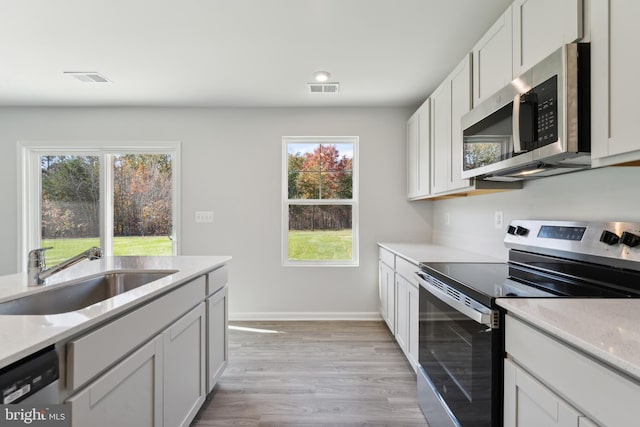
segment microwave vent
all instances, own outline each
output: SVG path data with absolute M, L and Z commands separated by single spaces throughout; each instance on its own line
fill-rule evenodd
M 87 83 L 110 83 L 112 82 L 102 75 L 96 72 L 64 72 L 65 75 L 68 75 L 82 82 Z

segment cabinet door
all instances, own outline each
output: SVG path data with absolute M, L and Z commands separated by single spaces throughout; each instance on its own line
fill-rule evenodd
M 640 63 L 634 47 L 640 43 L 640 33 L 637 29 L 637 17 L 640 13 L 640 2 L 626 1 L 599 0 L 591 3 L 592 24 L 591 29 L 592 95 L 592 158 L 596 167 L 625 162 L 640 160 L 640 122 L 637 116 L 637 101 L 640 97 L 640 87 L 637 83 L 637 70 Z
M 206 339 L 205 308 L 204 303 L 200 303 L 197 307 L 178 320 L 163 332 L 164 348 L 164 409 L 163 413 L 165 426 L 188 426 L 204 401 L 206 393 L 205 388 L 205 347 Z
M 476 106 L 484 100 L 511 82 L 513 78 L 512 29 L 512 10 L 511 5 L 500 17 L 482 38 L 478 41 L 473 49 L 473 105 Z
M 564 44 L 574 42 L 582 37 L 583 29 L 583 10 L 582 0 L 516 0 L 513 4 L 513 42 L 514 76 L 519 75 L 559 48 Z
M 395 274 L 393 270 L 384 263 L 380 262 L 380 279 L 381 295 L 382 299 L 381 304 L 381 314 L 388 326 L 391 332 L 395 334 L 395 282 L 394 278 Z
M 409 311 L 408 316 L 408 341 L 407 345 L 408 349 L 407 354 L 410 363 L 415 370 L 418 364 L 418 344 L 419 338 L 418 334 L 419 314 L 419 289 L 416 285 L 410 284 L 408 286 L 408 302 L 407 306 Z
M 429 153 L 430 131 L 430 103 L 428 98 L 419 109 L 412 115 L 407 124 L 407 187 L 408 199 L 413 200 L 426 197 L 430 194 L 429 177 Z
M 471 54 L 468 54 L 457 66 L 450 75 L 450 81 L 451 99 L 450 104 L 451 108 L 450 157 L 447 187 L 448 191 L 462 189 L 470 185 L 469 180 L 462 178 L 463 135 L 461 121 L 462 117 L 470 111 L 472 102 L 471 84 L 472 80 L 471 69 Z
M 222 373 L 228 364 L 228 285 L 223 288 L 207 299 L 207 392 L 211 391 Z
M 556 395 L 508 359 L 504 360 L 504 427 L 530 427 L 551 426 L 574 427 L 578 425 L 581 414 L 565 401 Z
M 447 77 L 433 93 L 430 98 L 431 102 L 431 192 L 433 194 L 447 191 L 448 187 L 448 175 L 451 150 L 451 110 L 450 81 Z
M 395 337 L 402 350 L 406 353 L 408 348 L 408 325 L 409 321 L 408 314 L 409 316 L 408 303 L 408 286 L 410 286 L 404 278 L 400 275 L 396 273 L 396 297 L 397 295 L 396 304 L 396 328 Z
M 91 383 L 83 390 L 68 399 L 71 406 L 71 412 L 74 427 L 110 427 L 114 426 L 133 427 L 163 427 L 163 384 L 162 377 L 163 355 L 163 337 L 158 336 L 125 359 L 95 381 Z

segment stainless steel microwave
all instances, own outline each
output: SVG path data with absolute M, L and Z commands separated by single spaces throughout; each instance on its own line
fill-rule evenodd
M 590 167 L 590 64 L 589 43 L 575 43 L 565 45 L 462 117 L 463 139 L 463 163 L 462 177 L 498 181 L 513 181 L 559 174 Z

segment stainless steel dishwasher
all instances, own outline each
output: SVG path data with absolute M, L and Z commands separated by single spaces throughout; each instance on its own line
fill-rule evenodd
M 26 357 L 12 364 L 0 369 L 0 395 L 2 404 L 28 403 L 33 404 L 59 404 L 59 396 L 58 382 L 59 376 L 59 360 L 57 352 L 54 347 L 50 346 Z

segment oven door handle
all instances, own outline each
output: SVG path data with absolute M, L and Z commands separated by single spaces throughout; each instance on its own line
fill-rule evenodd
M 458 312 L 459 312 L 477 323 L 482 324 L 486 326 L 493 327 L 493 314 L 491 309 L 483 307 L 482 311 L 476 308 L 470 307 L 464 303 L 456 299 L 425 280 L 423 276 L 417 272 L 416 274 L 418 282 L 431 294 Z

